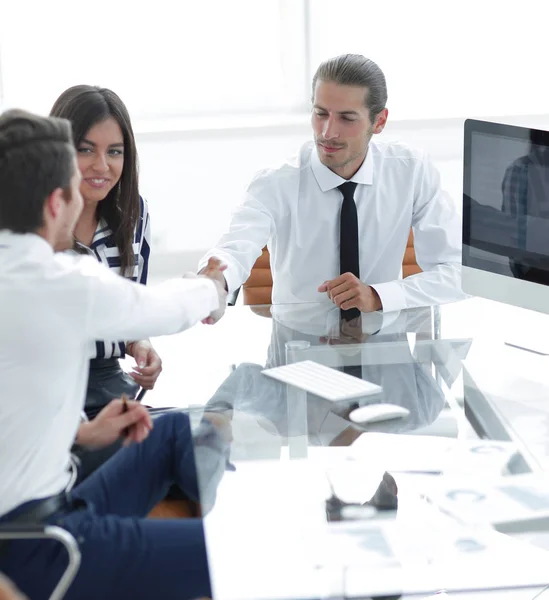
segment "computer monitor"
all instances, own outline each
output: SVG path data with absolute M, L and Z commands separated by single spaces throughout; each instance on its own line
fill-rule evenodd
M 540 130 L 469 119 L 464 124 L 464 143 L 462 286 L 466 293 L 549 314 L 549 132 Z
M 549 313 L 549 132 L 533 129 L 468 119 L 465 123 L 464 137 L 463 236 L 463 268 L 462 287 L 467 293 L 542 312 Z

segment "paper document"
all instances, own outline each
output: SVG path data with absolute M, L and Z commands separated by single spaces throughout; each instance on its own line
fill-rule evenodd
M 375 460 L 376 466 L 388 471 L 442 474 L 480 472 L 485 476 L 499 476 L 504 473 L 511 457 L 516 454 L 516 447 L 511 442 L 499 442 L 480 440 L 461 440 L 435 436 L 405 435 L 371 432 L 366 432 L 351 445 L 350 454 L 358 460 Z

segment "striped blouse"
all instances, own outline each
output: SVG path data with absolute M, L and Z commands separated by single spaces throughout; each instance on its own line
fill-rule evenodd
M 147 202 L 140 196 L 140 215 L 136 225 L 133 243 L 134 259 L 134 267 L 132 272 L 126 274 L 127 277 L 143 285 L 147 283 L 150 248 L 150 221 Z M 120 275 L 121 262 L 119 252 L 115 242 L 113 233 L 102 218 L 99 222 L 90 247 L 84 250 L 93 255 L 101 262 Z M 96 358 L 125 357 L 125 342 L 120 341 L 102 340 L 96 342 Z

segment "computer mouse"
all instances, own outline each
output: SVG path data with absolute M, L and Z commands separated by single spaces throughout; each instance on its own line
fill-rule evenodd
M 409 410 L 401 406 L 385 403 L 381 403 L 377 404 L 370 404 L 362 406 L 352 411 L 349 415 L 350 420 L 357 423 L 372 423 L 396 419 L 406 417 L 410 414 Z

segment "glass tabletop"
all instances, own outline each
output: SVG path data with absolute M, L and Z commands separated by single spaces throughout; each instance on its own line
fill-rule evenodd
M 189 409 L 196 433 L 195 448 L 214 598 L 428 597 L 438 591 L 522 589 L 527 599 L 549 582 L 548 553 L 519 539 L 522 533 L 544 531 L 549 502 L 542 494 L 545 447 L 539 448 L 548 418 L 533 435 L 525 424 L 525 406 L 538 415 L 543 396 L 543 358 L 505 345 L 501 322 L 521 324 L 532 315 L 474 299 L 450 305 L 408 310 L 392 314 L 366 314 L 351 322 L 341 321 L 339 310 L 330 304 L 309 304 L 231 307 L 216 326 L 199 326 L 183 334 L 153 340 L 165 366 L 162 376 L 145 401 L 154 406 L 176 406 Z M 379 385 L 380 394 L 334 402 L 266 376 L 263 369 L 309 360 Z M 372 423 L 354 423 L 350 415 L 360 406 L 375 403 L 394 404 L 408 409 L 404 417 Z M 203 438 L 203 416 L 214 414 L 224 442 L 213 449 Z M 528 560 L 525 568 L 515 569 L 517 555 Z M 524 388 L 533 394 L 529 404 L 520 399 Z M 499 375 L 507 385 L 494 387 Z

